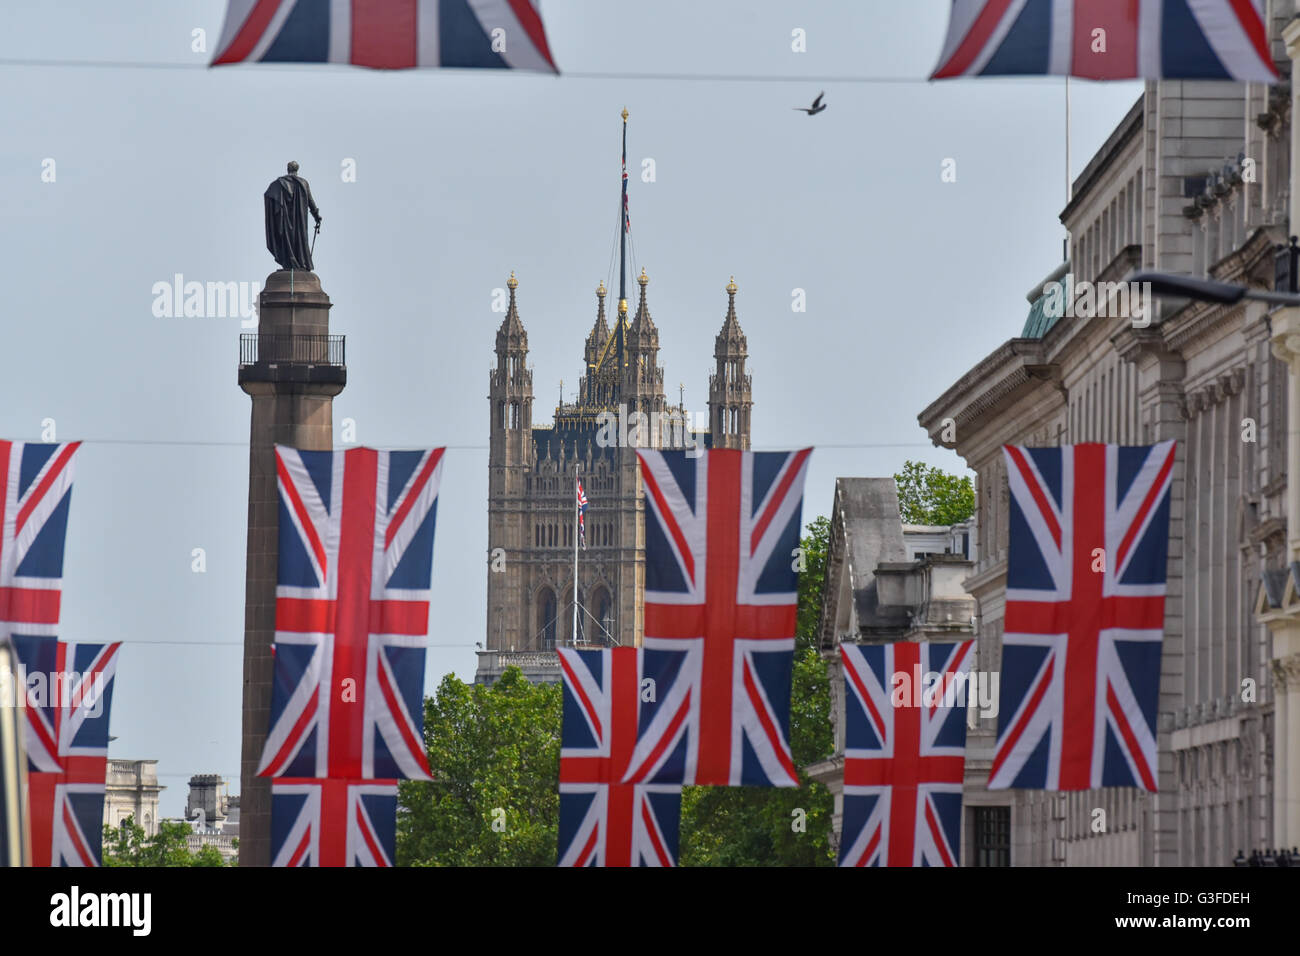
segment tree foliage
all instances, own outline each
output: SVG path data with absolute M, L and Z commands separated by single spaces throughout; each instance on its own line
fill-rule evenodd
M 192 832 L 190 825 L 184 822 L 163 820 L 159 822 L 158 831 L 154 836 L 148 837 L 143 827 L 136 823 L 133 817 L 128 817 L 119 827 L 104 825 L 103 830 L 102 858 L 104 867 L 217 867 L 238 865 L 236 859 L 227 864 L 216 847 L 207 844 L 194 853 L 188 849 L 187 838 Z
M 558 783 L 561 707 L 561 686 L 529 683 L 518 668 L 510 667 L 493 686 L 467 685 L 451 674 L 444 677 L 435 697 L 426 699 L 424 735 L 435 782 L 408 781 L 400 783 L 397 849 L 399 865 L 434 866 L 514 865 L 550 866 L 555 864 L 558 835 Z
M 802 569 L 799 576 L 797 628 L 791 699 L 791 746 L 800 781 L 799 788 L 723 787 L 686 787 L 683 794 L 681 833 L 681 864 L 688 866 L 829 866 L 835 861 L 830 841 L 834 799 L 824 786 L 808 779 L 801 768 L 826 757 L 833 751 L 829 679 L 818 646 L 830 523 L 823 515 L 810 523 L 801 542 Z
M 919 462 L 907 460 L 902 471 L 894 476 L 898 491 L 901 516 L 904 523 L 935 526 L 956 524 L 969 518 L 975 511 L 974 485 L 970 477 L 959 477 Z

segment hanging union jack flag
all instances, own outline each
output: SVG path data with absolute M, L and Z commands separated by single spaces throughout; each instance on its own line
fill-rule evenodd
M 24 740 L 28 758 L 28 799 L 33 866 L 100 866 L 111 698 L 120 643 L 101 645 L 64 643 L 48 637 L 14 636 L 13 644 L 25 697 L 26 730 Z
M 281 778 L 272 782 L 271 839 L 271 865 L 275 867 L 341 867 L 346 866 L 393 867 L 395 859 L 397 784 L 395 780 L 308 779 Z
M 1010 490 L 1010 527 L 998 734 L 988 788 L 1083 790 L 1106 786 L 1131 786 L 1156 791 L 1156 717 L 1163 627 L 1171 488 L 1175 459 L 1175 442 L 1167 441 L 1151 446 L 1084 444 L 1051 448 L 1004 446 Z
M 683 655 L 673 685 L 686 688 L 671 707 L 662 692 L 654 702 L 642 702 L 642 731 L 628 782 L 639 782 L 662 772 L 666 761 L 681 760 L 680 782 L 699 785 L 798 786 L 789 743 L 789 717 L 797 595 L 796 551 L 800 539 L 802 491 L 811 449 L 788 452 L 708 451 L 691 458 L 686 451 L 639 451 L 640 466 L 646 494 L 645 649 Z
M 675 866 L 678 854 L 681 784 L 654 782 L 622 784 L 637 742 L 638 703 L 642 696 L 642 649 L 620 647 L 590 652 L 566 648 L 559 650 L 564 689 L 560 775 L 559 866 Z M 657 695 L 652 681 L 647 694 Z
M 579 541 L 582 547 L 585 551 L 585 512 L 587 508 L 588 501 L 583 489 L 580 479 L 577 479 L 577 503 L 579 530 Z
M 80 443 L 47 444 L 0 441 L 0 474 L 4 480 L 3 496 L 0 500 L 0 638 L 9 635 L 56 636 L 59 619 L 66 529 L 72 489 L 74 457 Z
M 444 450 L 382 452 L 362 447 L 344 452 L 302 451 L 276 446 L 280 506 L 279 559 L 271 723 L 259 772 L 262 776 L 358 779 L 431 779 L 423 738 L 422 694 L 437 496 Z
M 1275 83 L 1278 79 L 1269 47 L 1263 0 L 994 0 L 954 0 L 944 47 L 932 78 L 986 75 L 1067 75 L 1098 80 L 1133 79 L 1215 79 Z
M 902 642 L 882 645 L 840 645 L 846 686 L 843 818 L 840 866 L 958 866 L 966 723 L 965 702 L 974 641 L 949 644 Z
M 274 0 L 229 0 L 225 22 L 212 65 L 253 62 L 335 63 L 382 69 L 429 67 L 497 68 L 557 73 L 536 0 Z

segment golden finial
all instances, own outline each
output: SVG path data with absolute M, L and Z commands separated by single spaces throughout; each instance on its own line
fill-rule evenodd
M 644 266 L 640 275 L 637 280 L 639 284 L 643 287 L 647 285 L 649 280 Z
M 737 291 L 737 287 L 734 280 L 734 274 L 730 279 L 729 283 L 726 287 L 726 290 L 729 295 L 734 295 Z
M 618 310 L 621 315 L 626 316 L 628 309 L 628 304 L 626 298 L 620 298 L 619 303 Z
M 507 283 L 508 287 L 512 290 L 516 289 L 518 284 L 514 271 L 512 270 L 510 277 Z
M 598 283 L 597 295 L 603 299 L 606 294 L 606 290 L 603 283 L 603 279 Z
M 626 106 L 622 111 L 621 116 L 625 124 L 629 116 Z

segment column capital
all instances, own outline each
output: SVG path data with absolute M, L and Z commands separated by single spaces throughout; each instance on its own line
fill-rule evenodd
M 1288 363 L 1293 374 L 1300 374 L 1300 307 L 1283 307 L 1271 313 L 1271 349 L 1274 356 Z
M 1270 663 L 1275 686 L 1280 690 L 1292 687 L 1300 688 L 1300 651 L 1283 657 L 1273 659 Z

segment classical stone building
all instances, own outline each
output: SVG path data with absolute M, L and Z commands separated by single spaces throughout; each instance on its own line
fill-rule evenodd
M 659 335 L 647 302 L 648 277 L 644 269 L 638 278 L 639 300 L 630 320 L 627 299 L 620 299 L 611 329 L 603 282 L 596 290 L 596 316 L 583 348 L 583 369 L 575 402 L 559 401 L 550 424 L 533 423 L 533 374 L 528 365 L 528 337 L 519 313 L 516 278 L 510 275 L 508 311 L 496 335 L 496 366 L 490 373 L 489 529 L 487 634 L 476 680 L 491 681 L 509 664 L 519 665 L 531 679 L 559 680 L 553 648 L 570 644 L 603 646 L 639 644 L 643 631 L 645 529 L 636 448 L 749 448 L 753 386 L 746 368 L 747 342 L 735 312 L 736 283 L 727 283 L 727 310 L 715 344 L 716 371 L 710 376 L 708 426 L 682 404 L 670 405 L 664 393 L 664 371 L 658 362 Z M 574 629 L 575 507 L 577 477 L 590 503 L 585 516 L 586 549 L 578 555 L 576 634 Z
M 810 777 L 826 785 L 834 797 L 833 838 L 837 846 L 842 827 L 845 694 L 839 644 L 844 643 L 874 644 L 901 641 L 956 642 L 973 637 L 975 602 L 962 587 L 972 568 L 969 555 L 974 529 L 970 522 L 946 528 L 902 524 L 896 486 L 893 478 L 838 478 L 831 517 L 819 645 L 830 676 L 835 749 L 832 757 L 805 768 Z
M 1121 280 L 1137 266 L 1272 289 L 1277 249 L 1287 238 L 1290 116 L 1288 87 L 1187 81 L 1151 83 L 1077 180 L 1061 219 L 1069 234 L 1069 261 L 1032 289 L 1022 330 L 960 378 L 918 417 L 936 444 L 952 446 L 978 476 L 978 542 L 966 588 L 978 604 L 978 670 L 1000 668 L 1008 536 L 1008 489 L 1001 444 L 1052 446 L 1089 441 L 1132 444 L 1177 440 L 1167 573 L 1168 585 L 1157 720 L 1157 794 L 1126 788 L 1064 793 L 986 790 L 997 718 L 976 719 L 968 741 L 964 863 L 1027 865 L 1227 865 L 1237 852 L 1300 840 L 1285 824 L 1287 797 L 1277 790 L 1279 748 L 1285 750 L 1286 722 L 1278 723 L 1279 678 L 1270 627 L 1261 621 L 1282 608 L 1289 556 L 1287 542 L 1287 364 L 1274 355 L 1276 337 L 1266 305 L 1245 300 L 1230 305 L 1180 301 L 1135 304 L 1128 288 L 1094 284 Z M 1086 293 L 1107 307 L 1061 315 L 1044 291 L 1057 282 L 1077 307 Z M 1271 40 L 1284 78 L 1291 72 L 1279 39 L 1292 4 L 1272 3 Z
M 158 760 L 132 760 L 110 759 L 107 766 L 103 821 L 106 826 L 119 827 L 130 817 L 143 828 L 147 836 L 156 836 L 159 817 L 158 812 L 160 793 L 165 787 L 158 783 L 156 766 Z
M 201 774 L 190 777 L 185 815 L 192 832 L 187 837 L 187 848 L 193 853 L 205 846 L 215 847 L 225 860 L 230 861 L 238 855 L 237 842 L 239 831 L 239 796 L 229 796 L 227 783 L 221 776 L 214 774 Z

